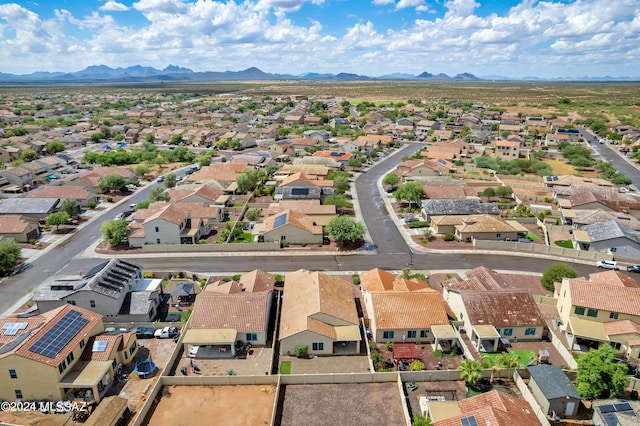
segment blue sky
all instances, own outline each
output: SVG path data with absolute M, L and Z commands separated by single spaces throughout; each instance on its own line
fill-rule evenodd
M 20 74 L 38 71 L 78 71 L 90 65 L 121 67 L 136 65 L 152 66 L 161 69 L 171 64 L 202 71 L 240 70 L 254 66 L 266 72 L 296 74 L 309 72 L 332 73 L 346 72 L 374 76 L 396 73 L 420 74 L 425 71 L 452 75 L 467 72 L 483 77 L 492 76 L 557 78 L 592 76 L 640 76 L 640 0 L 272 0 L 230 1 L 198 0 L 34 0 L 0 3 L 0 72 Z

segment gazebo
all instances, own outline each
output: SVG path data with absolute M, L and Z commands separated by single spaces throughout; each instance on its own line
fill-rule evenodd
M 175 297 L 181 305 L 190 305 L 192 301 L 192 296 L 195 295 L 194 290 L 194 284 L 190 283 L 180 283 L 182 284 L 177 284 L 171 292 L 171 297 L 172 303 Z

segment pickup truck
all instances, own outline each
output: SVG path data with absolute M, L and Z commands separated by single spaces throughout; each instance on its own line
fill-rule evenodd
M 176 327 L 164 327 L 164 328 L 156 330 L 154 333 L 154 337 L 158 339 L 165 338 L 173 338 L 177 336 L 178 335 L 178 331 Z

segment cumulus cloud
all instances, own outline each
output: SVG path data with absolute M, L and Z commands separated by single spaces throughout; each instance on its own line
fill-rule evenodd
M 109 0 L 103 5 L 99 8 L 99 10 L 104 11 L 125 11 L 129 10 L 129 7 L 124 4 L 117 2 L 118 1 Z

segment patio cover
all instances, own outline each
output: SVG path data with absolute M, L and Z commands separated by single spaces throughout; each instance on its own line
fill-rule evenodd
M 193 293 L 194 285 L 190 283 L 180 283 L 175 286 L 171 293 L 172 297 L 176 296 L 177 297 L 187 297 L 191 295 Z
M 497 331 L 493 325 L 473 325 L 475 332 L 479 338 L 484 339 L 495 338 L 499 338 L 500 334 Z
M 361 337 L 359 327 L 358 325 L 351 325 L 349 326 L 338 326 L 334 327 L 336 335 L 336 341 L 359 341 Z
M 183 340 L 183 344 L 200 345 L 213 345 L 228 344 L 233 346 L 236 342 L 237 332 L 235 329 L 191 329 L 187 331 Z
M 57 386 L 60 388 L 80 388 L 93 387 L 97 385 L 110 370 L 112 366 L 112 360 L 107 361 L 79 361 L 76 367 L 61 379 Z
M 449 324 L 444 325 L 431 325 L 431 331 L 433 335 L 436 340 L 448 340 L 457 338 L 454 328 Z
M 519 232 L 526 233 L 528 232 L 528 229 L 523 225 L 519 222 L 515 220 L 506 220 L 505 222 L 515 229 Z
M 397 360 L 413 360 L 419 358 L 419 354 L 416 345 L 412 343 L 408 344 L 394 343 L 393 346 L 393 358 Z
M 603 341 L 608 341 L 608 337 L 605 331 L 604 323 L 599 322 L 595 321 L 591 321 L 579 318 L 572 316 L 569 321 L 571 329 L 573 335 L 577 337 L 584 337 L 589 339 L 593 339 Z

